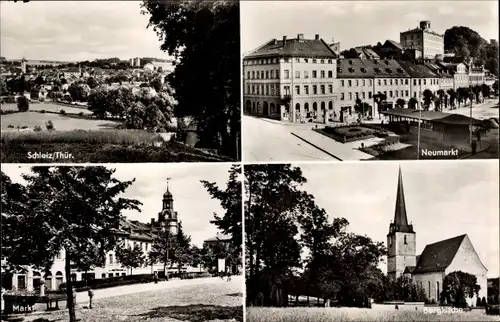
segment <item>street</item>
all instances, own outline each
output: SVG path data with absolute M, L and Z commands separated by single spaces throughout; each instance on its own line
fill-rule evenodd
M 499 112 L 498 103 L 499 103 L 498 99 L 486 99 L 484 103 L 477 104 L 473 106 L 472 111 L 472 117 L 476 119 L 480 119 L 480 120 L 492 118 L 498 118 L 500 113 Z M 447 113 L 451 113 L 460 114 L 466 116 L 470 116 L 470 102 L 469 105 L 465 107 L 466 106 L 461 105 L 461 107 L 457 109 L 451 110 L 443 110 Z
M 297 161 L 328 161 L 335 160 L 335 158 L 292 135 L 291 132 L 298 129 L 311 128 L 311 124 L 284 125 L 272 120 L 262 119 L 249 116 L 243 116 L 242 121 L 243 145 L 243 156 L 245 161 L 250 162 L 260 161 L 264 162 L 269 161 L 282 161 L 286 162 Z

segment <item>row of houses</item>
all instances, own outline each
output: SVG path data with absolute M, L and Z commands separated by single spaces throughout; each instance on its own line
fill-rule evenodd
M 120 228 L 114 231 L 118 242 L 124 247 L 133 249 L 138 248 L 142 250 L 145 257 L 152 249 L 154 241 L 160 231 L 166 229 L 173 235 L 177 234 L 179 223 L 178 213 L 174 209 L 174 198 L 167 186 L 167 191 L 163 194 L 162 209 L 156 219 L 152 218 L 149 224 L 134 220 L 123 220 L 120 224 Z M 26 267 L 26 273 L 5 273 L 5 269 L 2 269 L 2 289 L 16 290 L 39 291 L 42 277 L 45 281 L 45 289 L 50 290 L 58 290 L 60 285 L 66 281 L 65 264 L 65 253 L 63 249 L 54 259 L 52 267 L 46 271 L 37 270 L 31 267 Z M 77 267 L 71 267 L 71 274 L 70 278 L 74 281 L 115 277 L 128 275 L 149 274 L 156 272 L 164 272 L 163 263 L 158 262 L 151 264 L 146 264 L 131 271 L 123 267 L 116 256 L 116 250 L 110 250 L 105 256 L 103 267 L 93 267 L 87 271 Z M 204 242 L 208 247 L 215 247 L 217 243 L 227 245 L 230 239 L 227 235 L 218 234 Z M 200 266 L 196 267 L 187 266 L 180 269 L 186 272 L 194 271 L 199 272 L 205 269 Z M 179 267 L 171 267 L 169 271 L 177 271 Z M 225 270 L 227 267 L 216 267 L 220 270 Z M 7 265 L 6 261 L 2 260 L 2 266 Z M 231 266 L 232 271 L 236 269 Z M 221 264 L 225 266 L 225 262 Z
M 374 94 L 383 93 L 387 96 L 386 104 L 394 106 L 399 98 L 407 101 L 414 96 L 421 103 L 423 99 L 422 93 L 427 89 L 435 93 L 441 89 L 445 91 L 482 84 L 493 85 L 495 78 L 482 66 L 476 66 L 472 60 L 467 63 L 448 63 L 438 60 L 417 62 L 413 60 L 391 59 L 381 59 L 374 51 L 358 48 L 358 58 L 342 58 L 336 50 L 317 35 L 312 39 L 305 39 L 302 33 L 289 40 L 286 36 L 281 40 L 273 39 L 246 55 L 243 60 L 244 96 L 244 112 L 296 122 L 315 121 L 322 122 L 329 120 L 344 122 L 357 119 L 354 107 L 358 98 L 371 105 L 373 109 L 368 113 L 373 117 L 379 117 Z

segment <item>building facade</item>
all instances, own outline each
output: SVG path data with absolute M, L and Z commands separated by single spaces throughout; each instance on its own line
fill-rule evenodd
M 285 35 L 281 41 L 274 39 L 253 51 L 243 59 L 244 87 L 244 111 L 247 113 L 276 118 L 293 122 L 304 122 L 312 120 L 323 121 L 327 118 L 327 111 L 333 109 L 335 95 L 334 90 L 336 79 L 336 54 L 317 34 L 314 39 L 305 39 L 302 33 L 295 38 L 289 40 Z
M 437 55 L 444 56 L 444 35 L 438 33 L 432 30 L 430 21 L 421 21 L 417 28 L 400 33 L 400 43 L 404 49 L 413 50 L 417 50 L 421 52 L 424 59 L 435 59 Z
M 174 209 L 174 199 L 167 186 L 167 191 L 163 194 L 162 209 L 159 213 L 157 219 L 152 218 L 150 223 L 144 223 L 137 221 L 124 220 L 120 224 L 120 229 L 115 231 L 115 237 L 118 243 L 123 247 L 131 249 L 140 248 L 146 257 L 151 250 L 154 240 L 160 231 L 166 229 L 173 235 L 177 234 L 179 222 L 177 213 Z M 62 249 L 59 254 L 54 258 L 52 267 L 47 271 L 41 271 L 27 266 L 25 274 L 2 274 L 2 287 L 6 289 L 34 291 L 39 291 L 41 278 L 45 279 L 45 286 L 46 290 L 58 290 L 60 285 L 66 282 L 65 263 L 65 253 Z M 164 271 L 163 263 L 158 262 L 151 265 L 147 264 L 141 267 L 133 269 L 132 271 L 128 270 L 120 264 L 116 256 L 116 251 L 113 249 L 106 253 L 103 267 L 93 267 L 89 270 L 85 271 L 76 267 L 71 267 L 71 274 L 70 278 L 74 281 L 78 281 L 86 279 L 97 279 L 129 275 L 146 274 L 151 274 Z M 186 271 L 200 271 L 201 268 L 182 268 Z M 173 267 L 168 270 L 177 271 L 178 267 Z M 7 264 L 2 260 L 2 266 Z
M 444 280 L 447 275 L 453 272 L 459 271 L 475 275 L 480 288 L 478 296 L 482 298 L 487 296 L 487 269 L 482 263 L 469 238 L 466 234 L 427 245 L 419 256 L 416 255 L 416 234 L 411 223 L 408 223 L 404 195 L 402 174 L 400 168 L 399 172 L 395 216 L 394 221 L 390 224 L 387 239 L 388 251 L 387 272 L 390 279 L 394 280 L 404 275 L 412 278 L 413 282 L 423 288 L 429 301 L 439 302 Z M 477 298 L 475 294 L 474 297 L 465 299 L 472 308 L 476 305 Z

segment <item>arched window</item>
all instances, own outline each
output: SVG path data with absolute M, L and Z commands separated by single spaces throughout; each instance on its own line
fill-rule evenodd
M 300 103 L 296 103 L 295 108 L 296 111 L 300 111 Z
M 317 104 L 315 101 L 313 104 L 313 111 L 317 111 Z
M 329 101 L 328 105 L 328 109 L 331 110 L 333 110 L 333 102 L 331 101 Z
M 325 102 L 321 102 L 321 111 L 323 111 L 327 108 L 324 107 L 326 107 Z
M 309 104 L 307 103 L 305 103 L 304 108 L 304 109 L 307 113 L 309 110 Z

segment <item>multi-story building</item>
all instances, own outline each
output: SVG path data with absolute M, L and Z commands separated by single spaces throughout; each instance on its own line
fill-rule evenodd
M 444 35 L 438 33 L 430 29 L 431 25 L 430 21 L 421 21 L 419 27 L 400 33 L 400 42 L 404 49 L 415 49 L 421 52 L 424 59 L 435 59 L 437 55 L 444 55 Z
M 338 100 L 338 109 L 334 110 L 333 120 L 341 122 L 349 121 L 353 115 L 357 115 L 354 111 L 354 107 L 357 99 L 372 105 L 372 110 L 368 113 L 373 117 L 378 117 L 378 107 L 374 99 L 375 94 L 382 93 L 387 96 L 386 104 L 394 105 L 398 98 L 408 98 L 410 94 L 409 76 L 395 60 L 363 59 L 355 58 L 357 59 L 344 59 L 338 60 L 337 81 L 337 87 L 339 95 Z
M 120 224 L 120 229 L 115 231 L 115 236 L 122 247 L 134 249 L 138 247 L 143 251 L 145 256 L 151 251 L 154 240 L 160 230 L 168 229 L 171 234 L 175 235 L 178 230 L 178 215 L 174 208 L 174 199 L 167 186 L 167 191 L 163 194 L 162 209 L 156 221 L 153 217 L 150 223 L 142 223 L 138 221 L 123 220 Z M 22 274 L 2 274 L 2 288 L 7 289 L 35 291 L 40 289 L 40 282 L 43 276 L 45 280 L 45 288 L 48 290 L 58 290 L 59 286 L 66 281 L 65 264 L 65 253 L 63 249 L 54 259 L 52 267 L 47 271 L 44 272 L 30 267 L 26 267 L 26 272 Z M 147 265 L 135 269 L 131 272 L 121 265 L 117 259 L 115 250 L 110 250 L 105 256 L 103 267 L 94 267 L 87 271 L 75 267 L 71 267 L 71 274 L 70 278 L 75 281 L 87 279 L 96 279 L 129 275 L 130 273 L 135 274 L 152 274 L 156 271 L 164 271 L 163 264 L 158 262 L 151 265 Z M 7 264 L 2 260 L 2 266 Z
M 282 40 L 272 39 L 243 58 L 244 88 L 244 111 L 248 113 L 297 122 L 305 122 L 309 120 L 325 121 L 328 111 L 332 110 L 335 101 L 336 61 L 337 56 L 328 44 L 323 41 L 317 34 L 314 39 L 305 39 L 303 34 L 298 34 L 296 38 L 288 39 L 285 35 Z
M 410 96 L 417 99 L 420 105 L 423 103 L 424 96 L 423 95 L 424 91 L 428 89 L 435 95 L 440 88 L 440 78 L 438 74 L 434 72 L 427 66 L 423 64 L 416 64 L 412 62 L 406 61 L 399 61 L 399 63 L 402 67 L 411 77 L 410 82 Z
M 466 65 L 462 63 L 453 63 L 437 62 L 437 64 L 447 69 L 448 69 L 449 73 L 453 75 L 453 80 L 454 84 L 453 87 L 455 91 L 459 88 L 466 88 L 470 86 L 469 77 L 469 76 Z
M 424 64 L 434 72 L 439 75 L 439 89 L 443 90 L 445 94 L 449 90 L 454 88 L 454 78 L 450 70 L 436 63 L 432 62 L 427 62 Z
M 470 64 L 466 65 L 469 81 L 469 85 L 472 86 L 480 85 L 485 84 L 485 72 L 484 65 L 475 65 L 472 61 Z

